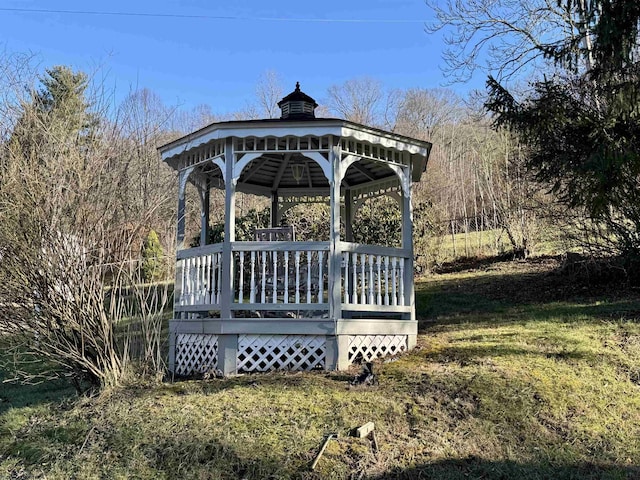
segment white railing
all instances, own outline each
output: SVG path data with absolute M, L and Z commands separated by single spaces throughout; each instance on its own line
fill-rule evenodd
M 175 302 L 176 306 L 185 307 L 183 306 L 206 305 L 214 307 L 219 305 L 223 289 L 221 284 L 222 244 L 217 244 L 178 251 L 177 256 Z
M 405 273 L 406 265 L 409 255 L 405 250 L 394 248 L 363 245 L 342 242 L 342 283 L 343 303 L 350 305 L 366 305 L 378 307 L 390 306 L 391 307 L 409 305 L 404 294 L 409 291 L 405 284 Z
M 220 309 L 223 295 L 230 295 L 229 303 L 232 310 L 328 310 L 333 281 L 329 277 L 329 242 L 254 241 L 256 242 L 232 242 L 231 285 L 222 285 L 223 257 L 221 244 L 210 245 L 179 251 L 177 255 L 175 302 L 176 310 L 188 311 Z M 373 246 L 341 242 L 342 258 L 339 276 L 334 280 L 340 282 L 341 302 L 344 308 L 354 310 L 392 310 L 401 309 L 410 306 L 405 295 L 412 290 L 404 283 L 412 278 L 407 273 L 409 253 L 403 249 Z
M 275 241 L 257 242 L 236 242 L 232 244 L 234 272 L 232 290 L 234 304 L 286 305 L 291 304 L 313 306 L 328 305 L 328 242 L 293 242 Z

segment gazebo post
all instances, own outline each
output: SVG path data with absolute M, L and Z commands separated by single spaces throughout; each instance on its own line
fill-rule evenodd
M 416 322 L 415 305 L 415 297 L 413 276 L 414 274 L 414 257 L 412 233 L 413 229 L 413 216 L 411 198 L 411 192 L 412 188 L 410 178 L 410 171 L 409 167 L 404 167 L 404 173 L 405 173 L 401 190 L 402 196 L 402 206 L 401 210 L 402 222 L 402 248 L 409 251 L 409 255 L 405 262 L 404 277 L 403 279 L 405 291 L 405 303 L 410 306 L 410 321 Z M 417 334 L 409 334 L 407 337 L 407 348 L 410 350 L 415 347 L 417 340 Z
M 345 239 L 348 243 L 353 241 L 353 231 L 352 227 L 353 215 L 353 194 L 351 189 L 347 188 L 345 191 L 345 198 L 344 202 L 345 208 L 344 212 L 345 220 Z
M 341 161 L 342 155 L 340 144 L 335 142 L 329 151 L 329 161 L 332 173 L 330 181 L 330 245 L 328 270 L 329 280 L 329 317 L 335 320 L 334 326 L 337 326 L 342 316 L 341 281 L 341 274 L 342 254 L 340 246 L 341 183 L 343 176 Z M 334 338 L 328 337 L 327 342 L 326 359 L 327 369 L 348 369 L 348 353 L 347 336 L 339 335 L 334 329 Z
M 280 213 L 278 209 L 279 207 L 279 199 L 277 191 L 274 191 L 271 196 L 271 202 L 270 219 L 271 227 L 274 228 L 278 227 L 280 222 Z
M 188 179 L 194 168 L 188 168 L 181 171 L 178 176 L 178 195 L 177 218 L 176 241 L 176 251 L 180 250 L 184 248 L 186 205 L 186 199 L 185 195 L 186 185 Z M 175 357 L 176 345 L 176 331 L 170 328 L 169 339 L 169 349 L 168 366 L 170 371 L 174 372 L 176 365 Z M 177 279 L 181 277 L 183 272 L 180 266 L 176 266 L 176 281 L 174 283 L 174 303 L 182 294 L 180 287 L 180 283 Z M 180 319 L 184 319 L 185 314 L 180 312 Z
M 200 246 L 205 246 L 208 241 L 208 232 L 210 213 L 210 182 L 211 181 L 207 180 L 204 187 L 199 189 L 200 198 L 201 202 L 201 223 Z
M 233 138 L 227 138 L 225 144 L 224 162 L 225 166 L 225 205 L 224 228 L 224 239 L 222 247 L 221 293 L 220 306 L 220 315 L 222 319 L 231 320 L 232 316 L 231 306 L 233 291 L 232 285 L 233 273 L 233 259 L 232 244 L 235 240 L 235 188 L 237 180 L 234 176 L 235 152 L 234 154 Z M 238 344 L 238 334 L 223 334 L 218 336 L 218 362 L 217 366 L 225 375 L 236 373 L 237 368 L 236 364 Z

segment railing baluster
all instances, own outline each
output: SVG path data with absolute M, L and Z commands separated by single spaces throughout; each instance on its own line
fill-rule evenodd
M 180 273 L 179 283 L 180 285 L 180 295 L 178 298 L 178 305 L 185 305 L 185 276 L 186 268 L 185 266 L 186 260 L 183 259 L 178 261 L 178 266 Z
M 311 303 L 311 259 L 312 261 L 311 255 L 311 251 L 307 251 L 306 253 L 307 259 L 307 286 L 306 291 L 307 289 L 306 301 L 308 304 Z
M 389 257 L 387 254 L 384 258 L 385 266 L 384 272 L 385 280 L 385 296 L 384 303 L 385 305 L 389 305 L 390 300 L 389 295 Z
M 217 303 L 216 300 L 216 293 L 215 289 L 216 283 L 216 260 L 217 256 L 215 253 L 210 255 L 209 278 L 209 295 L 210 303 L 213 304 Z
M 244 295 L 243 296 L 244 282 L 244 251 L 239 251 L 239 274 L 238 297 L 238 303 L 243 303 L 243 299 Z
M 368 256 L 369 260 L 369 304 L 374 304 L 374 288 L 373 267 L 373 255 L 369 254 Z
M 251 265 L 250 282 L 250 293 L 249 302 L 253 304 L 255 301 L 256 288 L 255 279 L 255 251 L 251 251 L 250 260 Z
M 399 262 L 399 305 L 403 306 L 408 304 L 406 303 L 404 296 L 404 259 L 400 258 L 398 264 Z
M 206 256 L 202 255 L 200 258 L 199 281 L 199 289 L 198 287 L 199 293 L 198 297 L 199 299 L 199 304 L 203 304 L 206 303 L 206 285 L 207 287 L 206 278 Z
M 284 288 L 283 299 L 284 303 L 289 304 L 289 251 L 284 251 Z
M 344 303 L 349 303 L 349 260 L 350 256 L 348 252 L 342 252 L 343 259 L 344 271 Z
M 201 291 L 201 256 L 195 257 L 194 280 L 194 304 L 198 304 L 201 303 L 201 297 L 200 299 Z
M 210 304 L 212 303 L 211 279 L 212 255 L 205 255 L 205 266 L 206 264 L 205 273 L 205 303 Z
M 262 264 L 261 291 L 261 303 L 266 303 L 266 251 L 262 251 Z
M 392 257 L 392 273 L 391 277 L 392 281 L 392 305 L 396 306 L 397 304 L 397 295 L 396 293 L 397 289 L 396 284 L 397 280 L 396 276 L 397 270 L 397 257 L 393 256 L 395 257 Z
M 352 278 L 353 282 L 352 289 L 352 303 L 357 305 L 358 301 L 358 294 L 357 271 L 357 264 L 358 254 L 354 252 L 352 255 Z
M 278 280 L 277 263 L 277 251 L 273 251 L 272 253 L 273 271 L 272 284 L 273 288 L 272 297 L 272 303 L 275 304 L 277 303 L 277 284 Z
M 295 287 L 295 303 L 300 303 L 300 251 L 296 251 L 295 256 L 295 272 L 296 276 Z
M 318 251 L 318 260 L 319 264 L 318 273 L 318 303 L 322 304 L 324 301 L 323 282 L 324 278 L 323 273 L 323 262 L 324 258 L 323 251 Z
M 360 279 L 361 283 L 361 304 L 366 304 L 366 256 L 363 252 L 360 257 L 361 265 Z
M 212 286 L 212 291 L 213 303 L 218 304 L 219 302 L 219 289 L 220 261 L 220 257 L 217 253 L 213 255 L 213 263 Z
M 377 259 L 377 299 L 376 304 L 378 305 L 382 305 L 381 283 L 381 255 L 378 255 L 376 261 Z
M 186 267 L 185 290 L 186 296 L 185 300 L 187 305 L 192 305 L 192 266 L 193 258 L 188 258 L 186 262 Z

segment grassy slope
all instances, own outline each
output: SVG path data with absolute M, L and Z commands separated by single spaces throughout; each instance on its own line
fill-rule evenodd
M 0 478 L 225 478 L 510 478 L 640 478 L 640 296 L 634 292 L 586 288 L 550 272 L 555 265 L 553 260 L 478 266 L 474 269 L 435 276 L 416 284 L 422 334 L 417 349 L 395 361 L 379 364 L 380 386 L 349 388 L 347 373 L 279 373 L 215 380 L 132 387 L 73 403 L 59 399 L 70 391 L 47 392 L 44 388 L 28 390 L 2 385 L 0 407 Z M 347 437 L 349 430 L 368 421 L 375 421 L 379 451 L 374 455 L 367 440 Z M 324 435 L 339 432 L 341 439 L 330 443 L 315 472 L 308 470 Z

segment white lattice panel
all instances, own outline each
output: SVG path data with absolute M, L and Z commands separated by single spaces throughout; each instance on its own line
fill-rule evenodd
M 196 373 L 203 373 L 213 370 L 217 367 L 217 359 L 218 335 L 192 334 L 176 334 L 176 340 L 175 363 L 175 373 L 179 375 L 190 375 Z
M 349 362 L 359 359 L 367 361 L 388 355 L 396 354 L 407 350 L 407 335 L 359 335 L 357 336 L 349 336 L 348 343 L 348 356 Z
M 324 368 L 326 353 L 326 341 L 324 336 L 300 335 L 240 335 L 238 339 L 238 346 L 237 367 L 238 371 L 258 371 L 263 372 L 273 370 L 291 370 L 295 371 L 310 370 L 317 368 Z

